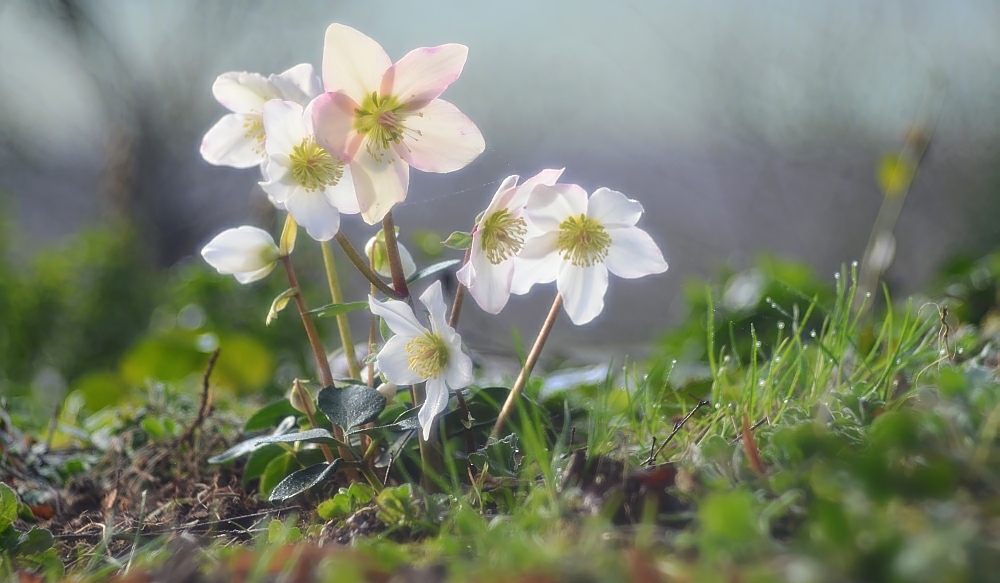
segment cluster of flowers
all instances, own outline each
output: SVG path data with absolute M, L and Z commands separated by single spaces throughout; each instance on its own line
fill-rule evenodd
M 415 49 L 394 64 L 378 43 L 350 27 L 333 23 L 326 32 L 321 83 L 310 64 L 302 64 L 270 77 L 239 71 L 220 75 L 212 87 L 216 99 L 231 111 L 206 133 L 200 150 L 204 159 L 213 164 L 242 168 L 261 167 L 260 185 L 276 208 L 284 210 L 315 240 L 326 241 L 338 235 L 341 214 L 360 214 L 367 223 L 376 224 L 407 195 L 410 167 L 427 172 L 452 172 L 466 166 L 485 150 L 483 137 L 473 122 L 439 95 L 461 74 L 469 49 L 457 44 Z M 518 185 L 518 175 L 506 178 L 472 228 L 468 259 L 456 276 L 485 311 L 499 314 L 512 294 L 526 294 L 534 285 L 554 282 L 574 325 L 589 323 L 602 311 L 610 272 L 622 278 L 636 278 L 667 270 L 662 254 L 648 234 L 635 226 L 643 211 L 641 204 L 616 191 L 600 187 L 589 196 L 579 185 L 558 183 L 563 170 L 547 169 Z M 378 368 L 388 381 L 402 386 L 427 381 L 426 400 L 418 416 L 426 435 L 434 418 L 447 408 L 449 392 L 472 384 L 472 363 L 461 347 L 461 338 L 449 324 L 439 282 L 434 283 L 419 297 L 429 312 L 430 330 L 421 325 L 407 302 L 369 298 L 370 309 L 395 332 L 377 355 Z M 219 234 L 202 249 L 202 256 L 217 270 L 247 283 L 266 277 L 283 253 L 267 231 L 244 225 Z M 406 253 L 401 259 L 409 272 L 416 268 Z

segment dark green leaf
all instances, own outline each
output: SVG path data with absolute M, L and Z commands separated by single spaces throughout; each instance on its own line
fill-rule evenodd
M 331 422 L 345 429 L 349 429 L 369 422 L 377 418 L 386 405 L 386 399 L 374 389 L 365 385 L 353 384 L 342 388 L 326 387 L 319 392 L 317 399 L 317 405 L 320 411 L 324 413 Z
M 460 260 L 455 259 L 440 262 L 423 269 L 414 274 L 407 280 L 407 284 L 411 284 L 435 274 L 446 270 L 460 263 Z
M 340 446 L 344 444 L 336 440 L 326 429 L 313 429 L 308 431 L 278 435 L 262 436 L 241 442 L 222 453 L 209 459 L 209 463 L 223 463 L 248 454 L 268 443 L 291 443 L 299 441 L 314 443 L 326 443 Z
M 53 536 L 49 530 L 43 528 L 33 527 L 26 533 L 21 534 L 15 552 L 22 555 L 32 555 L 43 552 L 53 546 L 54 542 Z
M 314 486 L 324 480 L 338 469 L 342 460 L 338 459 L 331 463 L 321 463 L 293 472 L 283 480 L 270 492 L 269 501 L 274 502 L 280 502 L 292 497 Z
M 486 446 L 469 456 L 469 460 L 481 471 L 488 471 L 495 476 L 515 477 L 519 464 L 516 460 L 517 446 L 517 436 L 512 433 L 499 440 L 489 437 Z
M 370 305 L 365 301 L 356 301 L 358 302 L 337 303 L 324 306 L 308 311 L 309 314 L 313 314 L 317 317 L 325 318 L 334 317 L 354 311 L 362 309 L 367 309 Z
M 467 250 L 471 245 L 473 240 L 471 234 L 467 232 L 456 231 L 450 234 L 447 239 L 441 242 L 443 246 L 458 250 Z
M 244 427 L 244 432 L 249 433 L 273 428 L 278 422 L 289 416 L 293 416 L 298 415 L 298 411 L 294 409 L 288 399 L 281 399 L 265 406 L 252 415 L 247 421 Z
M 296 460 L 295 454 L 291 452 L 286 452 L 270 461 L 260 479 L 259 489 L 262 496 L 268 496 L 278 484 L 279 484 L 289 475 L 302 466 Z
M 243 474 L 242 481 L 245 486 L 252 480 L 261 476 L 270 462 L 287 450 L 276 444 L 267 444 L 254 451 L 250 456 Z

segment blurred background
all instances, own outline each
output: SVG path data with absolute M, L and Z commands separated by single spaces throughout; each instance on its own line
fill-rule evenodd
M 681 286 L 691 278 L 759 269 L 761 254 L 799 263 L 830 285 L 839 266 L 861 258 L 883 197 L 875 178 L 880 158 L 899 149 L 916 126 L 930 142 L 896 227 L 896 254 L 885 278 L 896 297 L 922 289 L 954 256 L 979 256 L 1000 245 L 1000 5 L 996 1 L 721 1 L 708 3 L 574 0 L 475 2 L 218 1 L 0 0 L 0 327 L 0 390 L 60 394 L 84 387 L 94 399 L 108 388 L 190 373 L 220 341 L 228 350 L 233 387 L 255 388 L 292 376 L 303 363 L 297 322 L 288 314 L 266 332 L 262 322 L 270 298 L 284 289 L 276 277 L 249 290 L 207 271 L 193 255 L 218 231 L 245 223 L 275 229 L 275 215 L 257 185 L 258 172 L 209 166 L 197 153 L 202 134 L 226 111 L 211 97 L 211 82 L 223 71 L 274 73 L 304 61 L 321 66 L 324 30 L 331 21 L 350 25 L 378 40 L 394 60 L 413 48 L 457 41 L 471 47 L 465 73 L 444 95 L 477 123 L 487 141 L 487 151 L 465 170 L 448 175 L 413 174 L 408 200 L 394 212 L 404 241 L 423 264 L 458 255 L 435 244 L 453 230 L 468 230 L 504 176 L 566 166 L 564 178 L 591 190 L 606 185 L 641 201 L 647 211 L 640 224 L 662 246 L 670 271 L 638 281 L 611 280 L 605 313 L 582 330 L 560 321 L 551 347 L 600 355 L 646 345 L 690 314 Z M 555 292 L 538 287 L 531 295 L 511 301 L 501 318 L 486 317 L 469 301 L 460 330 L 471 347 L 485 354 L 513 354 L 512 327 L 529 344 Z M 360 247 L 375 231 L 354 217 L 343 228 Z M 348 288 L 350 298 L 362 299 L 368 288 L 357 277 Z M 315 306 L 325 303 L 317 270 Z M 317 264 L 306 252 L 300 271 Z

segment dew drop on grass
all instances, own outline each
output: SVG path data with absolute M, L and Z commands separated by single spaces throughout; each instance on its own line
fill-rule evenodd
M 837 280 L 839 280 L 841 274 L 838 272 L 837 271 L 834 275 L 834 279 Z
M 721 408 L 721 404 L 720 403 L 716 403 L 715 406 L 716 410 L 717 409 Z
M 760 387 L 764 387 L 765 385 L 765 380 L 761 380 L 758 382 L 758 386 Z
M 762 345 L 761 341 L 757 341 L 755 344 L 755 347 L 760 348 Z
M 785 327 L 785 323 L 783 321 L 779 321 L 777 324 L 777 328 L 782 331 Z
M 853 268 L 857 268 L 858 266 L 858 262 L 857 260 L 853 260 L 851 264 Z
M 896 387 L 899 385 L 899 381 L 898 380 L 894 380 L 893 382 L 893 386 Z
M 867 298 L 871 298 L 872 295 L 871 292 L 866 292 L 865 297 Z
M 964 353 L 964 349 L 961 347 L 960 346 L 957 350 L 957 354 L 962 354 Z
M 780 363 L 781 359 L 781 357 L 779 356 L 775 356 L 774 361 L 776 363 Z
M 815 330 L 811 330 L 813 331 L 810 331 L 810 337 L 815 338 L 817 337 L 817 334 Z
M 895 361 L 895 362 L 897 365 L 901 364 L 901 358 L 897 358 Z
M 790 401 L 786 398 L 787 399 L 783 399 L 783 403 L 786 404 Z
M 676 365 L 677 363 L 677 359 L 672 359 L 671 364 Z
M 940 349 L 939 351 L 939 355 L 944 355 L 946 354 L 946 350 L 944 349 Z

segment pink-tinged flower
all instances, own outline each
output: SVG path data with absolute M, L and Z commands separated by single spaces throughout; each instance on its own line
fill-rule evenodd
M 313 111 L 318 142 L 336 156 L 343 156 L 351 165 L 362 215 L 370 225 L 380 221 L 393 205 L 403 200 L 407 192 L 410 166 L 425 172 L 446 173 L 465 167 L 486 149 L 483 138 L 475 124 L 450 103 L 437 98 L 462 73 L 468 50 L 464 45 L 450 44 L 413 50 L 394 64 L 379 44 L 353 28 L 333 23 L 326 32 L 323 62 L 323 79 L 327 93 L 317 98 Z
M 511 176 L 503 181 L 490 203 L 473 229 L 469 260 L 456 274 L 460 282 L 468 288 L 469 292 L 483 310 L 495 314 L 501 311 L 509 299 L 515 274 L 515 257 L 521 250 L 529 233 L 529 228 L 523 215 L 525 207 L 534 188 L 539 185 L 553 186 L 561 175 L 564 169 L 545 169 L 518 186 L 518 176 Z
M 243 226 L 224 231 L 215 237 L 202 249 L 201 254 L 206 261 L 220 273 L 233 275 L 241 283 L 249 283 L 263 278 L 271 272 L 279 258 L 279 249 L 270 234 L 263 230 L 252 226 Z
M 411 307 L 403 301 L 390 300 L 382 302 L 369 295 L 369 302 L 372 313 L 383 318 L 394 334 L 377 355 L 377 365 L 389 382 L 398 385 L 411 385 L 426 381 L 425 401 L 417 416 L 425 439 L 429 438 L 434 419 L 447 408 L 450 390 L 459 390 L 471 384 L 473 379 L 473 369 L 470 357 L 461 350 L 461 337 L 448 323 L 439 280 L 429 287 L 419 298 L 429 312 L 430 331 L 418 322 Z
M 212 87 L 213 94 L 218 101 L 233 113 L 223 116 L 204 136 L 201 147 L 201 156 L 210 164 L 242 168 L 249 168 L 260 164 L 266 159 L 265 144 L 265 130 L 262 117 L 264 104 L 273 99 L 291 101 L 304 106 L 322 92 L 322 85 L 310 64 L 299 64 L 281 73 L 265 77 L 257 73 L 241 72 L 224 73 L 217 78 Z
M 340 229 L 340 213 L 357 214 L 359 210 L 349 167 L 343 162 L 333 157 L 318 145 L 313 134 L 311 110 L 293 102 L 273 99 L 265 104 L 263 110 L 263 122 L 267 137 L 266 146 L 267 160 L 263 169 L 265 180 L 259 183 L 275 206 L 288 211 L 298 224 L 302 225 L 313 239 L 324 241 L 332 239 Z
M 524 211 L 530 226 L 541 234 L 526 241 L 515 267 L 516 272 L 512 292 L 523 295 L 536 283 L 548 283 L 555 280 L 567 312 L 574 324 L 581 325 L 593 320 L 603 309 L 609 271 L 620 277 L 632 279 L 666 271 L 668 267 L 659 249 L 648 234 L 635 226 L 643 211 L 641 204 L 607 188 L 598 188 L 588 200 L 587 193 L 580 186 L 571 184 L 536 187 Z

